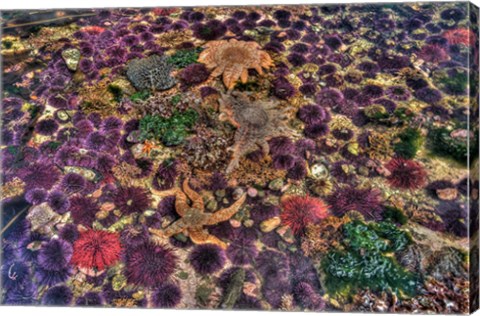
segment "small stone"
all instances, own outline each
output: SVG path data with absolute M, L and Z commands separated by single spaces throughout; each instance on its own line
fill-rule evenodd
M 95 216 L 98 220 L 102 220 L 108 217 L 109 213 L 109 211 L 104 210 L 97 212 L 95 215 Z
M 276 217 L 271 218 L 263 221 L 263 222 L 260 223 L 260 227 L 261 231 L 267 233 L 272 231 L 280 225 L 281 221 L 280 217 L 276 216 Z
M 213 211 L 217 209 L 218 205 L 217 201 L 213 199 L 209 201 L 206 205 L 206 209 L 210 211 Z
M 329 176 L 327 175 L 329 174 L 328 170 L 325 165 L 321 164 L 313 164 L 311 168 L 311 174 L 312 178 L 317 179 L 324 179 Z
M 222 189 L 223 190 L 219 190 L 215 191 L 215 196 L 219 197 L 217 198 L 221 198 L 225 197 L 226 193 L 226 191 Z
M 119 291 L 123 289 L 127 284 L 127 280 L 125 276 L 122 274 L 118 274 L 114 276 L 112 280 L 112 287 L 114 291 Z
M 250 219 L 246 220 L 243 222 L 243 224 L 244 226 L 248 228 L 248 227 L 252 227 L 254 225 L 254 221 Z
M 286 226 L 282 226 L 278 228 L 277 227 L 276 231 L 279 236 L 286 242 L 292 244 L 295 240 L 294 236 L 290 228 Z
M 241 222 L 235 219 L 230 219 L 230 221 L 229 221 L 232 227 L 237 228 L 239 228 L 241 226 Z
M 77 69 L 80 58 L 81 55 L 79 50 L 74 48 L 70 48 L 63 51 L 61 55 L 65 62 L 69 70 L 76 71 Z
M 248 188 L 247 191 L 248 196 L 254 198 L 252 197 L 256 197 L 258 195 L 258 191 L 254 188 Z
M 64 170 L 66 173 L 76 173 L 82 176 L 88 180 L 89 181 L 94 181 L 98 180 L 97 178 L 97 174 L 92 170 L 87 168 L 75 166 L 66 166 L 65 165 Z
M 240 199 L 240 197 L 244 194 L 244 190 L 241 188 L 236 188 L 233 193 L 232 196 L 234 200 L 236 200 Z
M 447 201 L 455 200 L 457 198 L 458 194 L 458 190 L 455 188 L 446 188 L 444 189 L 438 189 L 437 188 L 436 193 L 439 199 Z
M 126 139 L 128 140 L 126 141 L 133 143 L 137 143 L 141 142 L 140 136 L 141 134 L 140 130 L 135 130 L 131 132 L 130 132 Z
M 50 206 L 46 203 L 42 203 L 42 204 L 34 206 L 30 209 L 26 218 L 30 222 L 32 231 L 37 231 L 41 233 L 50 233 L 54 225 L 60 221 L 61 216 L 52 210 Z
M 265 197 L 265 192 L 261 190 L 259 190 L 258 193 L 258 197 L 261 198 Z
M 141 143 L 137 143 L 131 147 L 131 152 L 133 156 L 135 159 L 144 158 L 145 154 L 143 150 L 144 146 L 145 145 Z
M 105 211 L 108 212 L 114 209 L 115 208 L 115 204 L 110 202 L 106 202 L 101 205 L 101 211 Z
M 254 297 L 259 295 L 260 294 L 258 288 L 256 284 L 251 282 L 245 282 L 243 288 L 243 293 L 247 295 L 254 296 Z
M 369 174 L 369 170 L 368 168 L 364 166 L 360 166 L 358 169 L 358 174 L 362 176 L 368 176 Z
M 357 143 L 352 143 L 347 146 L 348 152 L 355 156 L 357 156 L 359 153 L 359 144 Z
M 281 190 L 284 185 L 284 182 L 282 178 L 278 178 L 273 180 L 269 183 L 268 187 L 270 190 L 277 191 Z
M 462 138 L 473 137 L 473 133 L 468 131 L 468 130 L 463 129 L 459 129 L 451 132 L 450 135 L 453 138 Z
M 135 293 L 132 296 L 133 298 L 137 300 L 141 300 L 145 297 L 145 293 L 143 291 L 139 291 Z

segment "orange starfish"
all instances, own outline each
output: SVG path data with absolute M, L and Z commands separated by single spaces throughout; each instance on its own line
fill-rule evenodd
M 148 155 L 150 155 L 151 150 L 152 150 L 158 147 L 154 144 L 154 143 L 147 140 L 146 139 L 143 145 L 142 152 Z
M 216 77 L 223 75 L 223 82 L 229 90 L 232 90 L 239 78 L 245 84 L 248 78 L 248 69 L 255 69 L 259 74 L 263 74 L 262 68 L 268 69 L 273 65 L 273 61 L 267 52 L 263 51 L 258 43 L 250 41 L 238 41 L 234 38 L 229 40 L 224 40 L 210 41 L 205 45 L 206 49 L 199 55 L 198 61 L 204 63 L 209 69 L 213 69 L 211 76 Z
M 187 233 L 192 241 L 196 244 L 212 243 L 217 245 L 226 250 L 228 245 L 218 238 L 208 233 L 204 226 L 209 225 L 213 225 L 227 220 L 237 213 L 246 198 L 246 194 L 244 194 L 235 202 L 230 206 L 224 209 L 219 210 L 213 213 L 205 213 L 204 203 L 202 197 L 196 192 L 189 187 L 188 180 L 183 181 L 183 192 L 178 188 L 166 191 L 159 192 L 159 196 L 165 196 L 174 193 L 176 198 L 175 205 L 176 212 L 182 217 L 162 230 L 158 229 L 149 228 L 150 232 L 158 237 L 167 238 L 180 233 Z M 191 207 L 188 203 L 189 198 L 192 202 Z

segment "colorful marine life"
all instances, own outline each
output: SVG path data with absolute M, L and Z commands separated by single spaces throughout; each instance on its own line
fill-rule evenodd
M 276 136 L 287 136 L 294 133 L 288 126 L 286 121 L 288 117 L 286 113 L 290 108 L 279 108 L 278 103 L 271 101 L 267 102 L 261 100 L 251 101 L 246 93 L 233 92 L 230 94 L 223 94 L 220 100 L 220 120 L 228 122 L 237 128 L 234 139 L 235 143 L 229 150 L 232 152 L 232 157 L 225 173 L 231 173 L 238 165 L 240 160 L 243 156 L 260 148 L 264 156 L 270 152 L 268 140 Z
M 222 80 L 228 90 L 233 89 L 239 78 L 242 83 L 246 83 L 249 75 L 248 70 L 255 69 L 261 76 L 263 73 L 263 68 L 268 69 L 273 66 L 273 62 L 268 53 L 262 50 L 258 43 L 251 41 L 239 41 L 235 39 L 226 40 L 210 41 L 205 45 L 205 49 L 201 52 L 198 58 L 199 62 L 205 63 L 208 68 L 213 70 L 211 76 L 214 77 L 222 76 Z
M 229 207 L 210 213 L 205 213 L 205 207 L 202 196 L 190 188 L 187 179 L 183 183 L 183 192 L 178 189 L 174 189 L 175 195 L 175 210 L 181 218 L 162 230 L 150 228 L 150 232 L 159 237 L 167 238 L 180 233 L 187 233 L 192 242 L 197 244 L 212 243 L 226 249 L 227 244 L 215 236 L 208 233 L 204 226 L 217 224 L 228 220 L 239 211 L 246 198 L 246 194 L 243 195 Z M 187 199 L 190 199 L 192 204 L 190 206 Z
M 129 307 L 199 309 L 438 314 L 466 314 L 478 308 L 479 279 L 478 214 L 479 183 L 478 90 L 479 41 L 478 8 L 466 2 L 286 5 L 2 11 L 0 20 L 2 73 L 0 142 L 2 226 L 0 232 L 0 305 Z

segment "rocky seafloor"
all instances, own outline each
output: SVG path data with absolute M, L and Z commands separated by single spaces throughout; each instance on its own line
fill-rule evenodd
M 478 213 L 469 214 L 470 207 L 477 208 L 478 190 L 477 131 L 478 99 L 478 33 L 476 12 L 467 2 L 446 3 L 374 4 L 76 10 L 2 12 L 1 54 L 3 59 L 2 126 L 2 227 L 1 303 L 7 305 L 40 305 L 310 311 L 357 311 L 414 313 L 467 313 L 478 286 L 469 283 L 479 265 L 472 240 L 478 238 Z

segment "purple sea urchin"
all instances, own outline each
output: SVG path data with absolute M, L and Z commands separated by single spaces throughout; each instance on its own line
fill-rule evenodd
M 189 259 L 190 263 L 196 272 L 202 274 L 210 274 L 215 272 L 219 270 L 224 266 L 226 259 L 224 251 L 218 246 L 213 244 L 205 244 L 196 246 L 190 254 Z
M 383 210 L 381 203 L 381 194 L 378 190 L 366 189 L 357 189 L 351 186 L 339 188 L 331 195 L 327 199 L 327 201 L 330 206 L 332 211 L 335 215 L 340 217 L 351 211 L 359 211 L 366 219 L 373 220 L 377 220 L 381 219 Z
M 146 210 L 150 206 L 151 202 L 150 196 L 146 190 L 142 188 L 138 187 L 120 187 L 116 192 L 114 197 L 114 201 L 115 205 L 119 208 L 121 212 L 125 214 L 140 213 Z
M 59 239 L 52 239 L 52 240 L 44 244 L 39 251 L 37 259 L 39 266 L 46 270 L 51 271 L 60 271 L 67 268 L 73 253 L 72 246 L 67 242 L 63 240 Z
M 125 274 L 129 283 L 150 287 L 154 287 L 166 281 L 171 276 L 175 269 L 177 260 L 177 257 L 172 250 L 164 246 L 156 245 L 151 242 L 147 242 L 131 249 L 125 254 Z
M 172 283 L 163 283 L 152 293 L 151 298 L 152 303 L 155 307 L 162 308 L 171 308 L 176 306 L 180 302 L 182 295 L 180 288 L 176 285 Z

